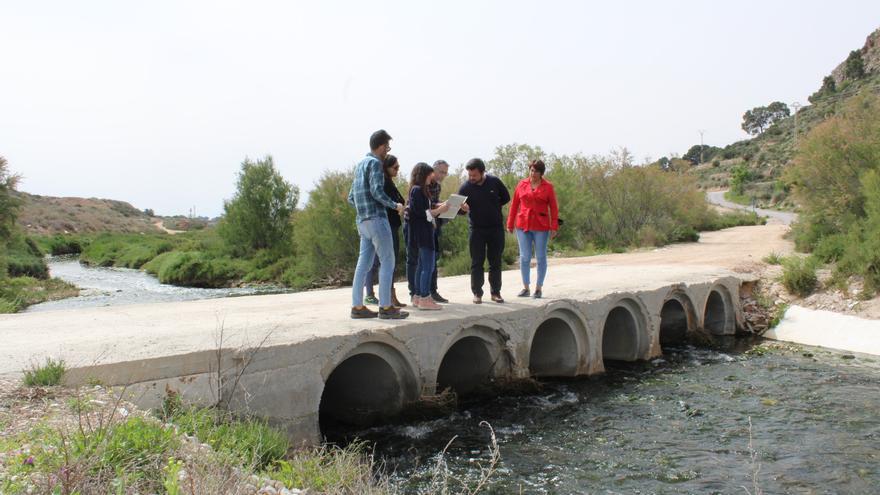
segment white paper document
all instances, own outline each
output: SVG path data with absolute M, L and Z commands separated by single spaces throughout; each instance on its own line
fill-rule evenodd
M 439 218 L 450 219 L 455 218 L 462 205 L 467 200 L 466 196 L 456 194 L 452 194 L 446 201 L 449 206 L 448 210 L 438 216 Z

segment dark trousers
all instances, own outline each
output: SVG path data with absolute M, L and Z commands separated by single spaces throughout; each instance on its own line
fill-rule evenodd
M 491 294 L 500 294 L 501 284 L 502 255 L 504 250 L 505 236 L 503 227 L 482 228 L 471 227 L 469 234 L 469 245 L 471 260 L 471 284 L 473 295 L 483 296 L 484 274 L 484 265 L 487 258 L 489 262 L 489 281 Z
M 406 272 L 409 292 L 411 296 L 416 293 L 416 281 L 419 253 L 418 247 L 411 245 L 408 240 L 408 224 L 404 224 L 403 228 L 405 241 L 407 245 L 406 252 Z M 434 234 L 435 253 L 434 260 L 434 268 L 431 280 L 431 285 L 430 289 L 432 294 L 437 292 L 438 262 L 440 257 L 439 240 L 441 229 L 435 229 Z
M 365 282 L 366 290 L 366 294 L 370 296 L 375 296 L 374 285 L 378 279 L 379 261 L 378 254 L 374 259 L 373 265 L 371 269 L 367 274 Z M 391 227 L 392 241 L 392 245 L 394 253 L 394 264 L 392 274 L 392 283 L 396 279 L 398 262 L 400 250 L 399 248 L 400 234 L 400 228 Z

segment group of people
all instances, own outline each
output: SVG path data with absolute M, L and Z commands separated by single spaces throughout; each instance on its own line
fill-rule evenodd
M 401 168 L 398 159 L 390 153 L 391 136 L 384 130 L 378 130 L 370 136 L 370 153 L 358 163 L 348 200 L 355 207 L 357 228 L 360 236 L 360 249 L 352 287 L 352 318 L 404 319 L 410 314 L 402 309 L 408 305 L 399 300 L 393 285 L 400 251 L 400 231 L 402 226 L 406 245 L 406 272 L 411 304 L 419 310 L 439 310 L 448 300 L 437 292 L 437 269 L 441 232 L 445 219 L 439 217 L 450 210 L 450 203 L 440 201 L 441 185 L 450 165 L 440 159 L 431 166 L 423 162 L 416 164 L 411 173 L 407 198 L 403 199 L 394 182 Z M 469 216 L 469 251 L 471 259 L 471 289 L 475 305 L 482 303 L 485 282 L 484 265 L 488 258 L 490 295 L 492 302 L 505 303 L 501 293 L 501 273 L 506 229 L 517 236 L 523 287 L 517 296 L 540 298 L 547 269 L 547 247 L 550 238 L 555 237 L 559 227 L 558 207 L 552 183 L 543 178 L 546 166 L 538 159 L 529 164 L 529 175 L 515 187 L 513 199 L 501 179 L 486 173 L 485 162 L 475 157 L 465 165 L 469 179 L 459 188 L 458 195 L 466 197 L 457 214 Z M 530 267 L 533 250 L 537 261 L 537 280 L 532 292 L 530 283 Z M 503 219 L 502 207 L 510 201 L 511 205 L 507 221 Z M 365 302 L 379 305 L 378 311 L 369 310 Z M 378 298 L 372 287 L 378 279 Z

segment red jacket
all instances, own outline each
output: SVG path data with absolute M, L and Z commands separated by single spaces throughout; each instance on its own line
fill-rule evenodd
M 526 177 L 516 187 L 514 193 L 507 221 L 508 229 L 518 228 L 525 231 L 558 231 L 558 204 L 552 183 L 544 178 L 534 192 L 531 188 L 530 180 Z

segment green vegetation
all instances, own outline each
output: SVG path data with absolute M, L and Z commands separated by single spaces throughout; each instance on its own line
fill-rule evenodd
M 747 111 L 743 116 L 742 129 L 752 135 L 758 135 L 763 133 L 768 127 L 790 115 L 790 111 L 787 105 L 781 102 L 776 101 L 766 106 L 757 107 Z
M 40 248 L 34 240 L 24 235 L 15 223 L 21 202 L 13 195 L 19 177 L 9 171 L 7 161 L 0 155 L 0 313 L 9 313 L 16 312 L 30 305 L 49 300 L 77 295 L 76 289 L 71 285 L 56 279 L 49 279 L 47 266 Z
M 873 293 L 880 289 L 880 96 L 863 96 L 854 99 L 837 115 L 814 128 L 802 141 L 797 158 L 788 176 L 793 185 L 795 194 L 803 208 L 800 220 L 793 228 L 798 250 L 813 252 L 815 257 L 824 262 L 836 262 L 835 277 L 843 278 L 855 275 L 863 278 L 867 292 Z
M 814 290 L 818 281 L 816 271 L 816 262 L 814 258 L 809 257 L 805 258 L 797 256 L 791 256 L 782 261 L 783 268 L 782 283 L 790 294 L 794 294 L 800 297 L 805 297 L 811 294 Z
M 27 386 L 54 386 L 60 384 L 66 368 L 63 360 L 55 360 L 48 357 L 43 365 L 33 365 L 30 370 L 25 370 L 24 374 L 23 383 Z
M 283 249 L 289 245 L 292 229 L 291 218 L 298 202 L 299 190 L 287 182 L 275 168 L 271 155 L 254 163 L 247 159 L 242 163 L 233 199 L 224 203 L 224 216 L 219 228 L 219 233 L 234 254 L 250 254 L 262 249 Z
M 773 265 L 781 265 L 783 258 L 778 254 L 780 253 L 772 252 L 764 257 L 762 261 L 768 264 Z

